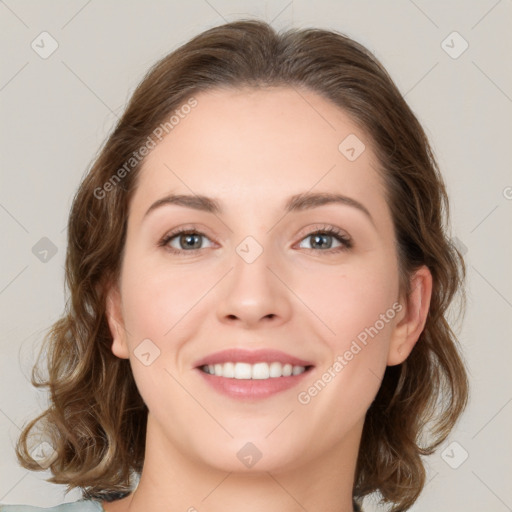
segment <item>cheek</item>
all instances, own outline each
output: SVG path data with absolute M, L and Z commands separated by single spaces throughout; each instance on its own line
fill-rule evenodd
M 184 397 L 184 405 L 177 397 L 182 395 L 183 391 L 173 376 L 177 376 L 185 370 L 181 356 L 182 346 L 195 337 L 201 328 L 201 320 L 206 309 L 210 311 L 214 306 L 208 293 L 215 285 L 218 280 L 218 274 L 211 268 L 203 272 L 180 266 L 169 267 L 165 261 L 144 261 L 133 256 L 125 262 L 125 271 L 122 276 L 122 290 L 123 312 L 133 374 L 142 397 L 150 409 L 165 399 L 165 393 L 175 390 L 172 408 L 180 403 L 182 407 L 186 406 L 188 398 Z
M 396 287 L 393 280 L 376 282 L 376 275 L 368 274 L 357 279 L 356 275 L 348 276 L 328 285 L 323 300 L 315 294 L 316 300 L 315 305 L 322 314 L 318 314 L 333 333 L 328 331 L 323 324 L 321 330 L 328 333 L 322 337 L 325 350 L 325 357 L 316 372 L 315 379 L 308 383 L 308 387 L 300 389 L 297 398 L 299 403 L 304 405 L 305 414 L 314 410 L 317 417 L 328 417 L 329 421 L 322 424 L 322 430 L 327 438 L 342 440 L 343 436 L 366 414 L 378 391 L 386 368 L 390 339 L 399 306 L 395 301 Z
M 207 280 L 204 276 L 202 280 L 181 269 L 168 270 L 157 264 L 137 264 L 135 257 L 126 261 L 126 272 L 122 275 L 123 283 L 122 291 L 123 311 L 130 354 L 130 362 L 137 387 L 145 403 L 153 414 L 162 415 L 161 406 L 164 401 L 167 405 L 165 414 L 177 413 L 187 407 L 190 402 L 175 378 L 180 379 L 177 370 L 180 342 L 175 342 L 193 335 L 190 322 L 194 306 L 204 294 Z M 173 400 L 169 400 L 169 395 L 173 396 Z
M 320 280 L 318 275 L 301 278 L 301 296 L 320 321 L 314 320 L 318 324 L 317 332 L 322 334 L 326 357 L 322 364 L 312 389 L 306 390 L 301 403 L 311 400 L 319 404 L 336 404 L 333 414 L 337 411 L 347 420 L 347 413 L 353 419 L 364 414 L 376 395 L 386 367 L 390 340 L 396 317 L 401 307 L 398 303 L 398 271 L 393 259 L 389 257 L 365 261 L 360 265 L 347 266 L 344 270 L 331 271 Z
M 197 272 L 193 272 L 183 267 L 177 267 L 171 270 L 162 266 L 150 264 L 137 266 L 128 262 L 127 267 L 132 269 L 123 278 L 123 301 L 125 321 L 129 332 L 133 337 L 147 337 L 162 342 L 169 339 L 173 333 L 187 323 L 187 316 L 198 302 L 215 283 L 215 276 L 208 274 L 199 276 Z
M 376 327 L 382 337 L 389 337 L 392 321 L 397 312 L 392 308 L 398 297 L 398 272 L 393 260 L 389 259 L 345 266 L 335 270 L 331 269 L 322 275 L 318 273 L 305 273 L 297 279 L 295 288 L 319 320 L 332 347 L 338 350 L 344 349 L 348 341 L 355 339 L 359 336 L 364 340 L 366 329 Z

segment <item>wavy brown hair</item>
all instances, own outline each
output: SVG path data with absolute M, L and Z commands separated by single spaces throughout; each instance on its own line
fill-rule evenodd
M 426 482 L 422 457 L 431 453 L 444 441 L 466 405 L 469 385 L 455 335 L 447 320 L 448 308 L 457 295 L 463 311 L 465 270 L 463 258 L 447 234 L 449 215 L 446 189 L 424 130 L 385 70 L 368 49 L 338 32 L 316 29 L 292 29 L 279 34 L 264 21 L 242 20 L 206 30 L 162 59 L 146 75 L 134 93 L 126 109 L 76 193 L 69 218 L 66 264 L 66 285 L 70 293 L 64 316 L 52 326 L 45 339 L 47 351 L 47 376 L 41 377 L 35 365 L 32 377 L 34 386 L 49 388 L 50 404 L 47 410 L 24 427 L 16 448 L 19 460 L 26 469 L 41 470 L 40 465 L 30 456 L 29 437 L 34 428 L 42 429 L 58 454 L 50 466 L 53 476 L 49 481 L 83 489 L 83 497 L 113 499 L 130 491 L 144 461 L 147 409 L 135 385 L 128 360 L 116 358 L 111 351 L 112 339 L 106 317 L 106 291 L 118 279 L 124 246 L 129 205 L 143 159 L 134 163 L 133 156 L 176 109 L 201 92 L 217 88 L 265 87 L 280 86 L 315 92 L 345 111 L 371 140 L 386 187 L 386 198 L 393 218 L 399 263 L 401 290 L 408 293 L 411 274 L 425 264 L 434 277 L 430 308 L 423 333 L 406 362 L 387 368 L 379 391 L 366 416 L 355 477 L 354 496 L 360 500 L 376 490 L 393 511 L 406 510 L 414 503 Z

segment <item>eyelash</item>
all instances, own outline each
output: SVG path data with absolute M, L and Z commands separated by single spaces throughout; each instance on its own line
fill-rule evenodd
M 315 235 L 326 235 L 331 236 L 341 243 L 341 246 L 325 250 L 320 249 L 306 248 L 305 251 L 322 252 L 329 254 L 337 253 L 351 249 L 353 246 L 352 240 L 340 230 L 332 226 L 323 226 L 305 235 L 300 241 L 301 242 L 306 239 Z M 165 235 L 158 244 L 159 247 L 163 247 L 170 252 L 176 254 L 191 253 L 193 254 L 202 249 L 181 250 L 173 248 L 167 245 L 170 241 L 180 235 L 199 235 L 208 238 L 204 233 L 194 228 L 179 228 Z

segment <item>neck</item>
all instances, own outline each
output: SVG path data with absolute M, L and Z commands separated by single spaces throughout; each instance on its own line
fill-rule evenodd
M 362 425 L 358 425 L 333 448 L 310 459 L 301 466 L 285 470 L 281 468 L 264 468 L 256 471 L 257 464 L 248 472 L 235 472 L 212 466 L 191 457 L 163 436 L 162 430 L 149 417 L 144 467 L 136 490 L 129 496 L 117 502 L 104 504 L 105 512 L 144 512 L 148 510 L 158 510 L 200 512 L 204 510 L 211 512 L 223 512 L 227 510 L 238 510 L 242 512 L 305 512 L 352 512 L 352 493 L 357 456 Z

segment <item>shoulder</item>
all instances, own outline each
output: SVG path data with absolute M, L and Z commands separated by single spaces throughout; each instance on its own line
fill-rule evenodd
M 100 502 L 92 500 L 80 500 L 75 502 L 62 504 L 51 508 L 46 508 L 24 505 L 4 505 L 0 504 L 0 512 L 105 512 Z

